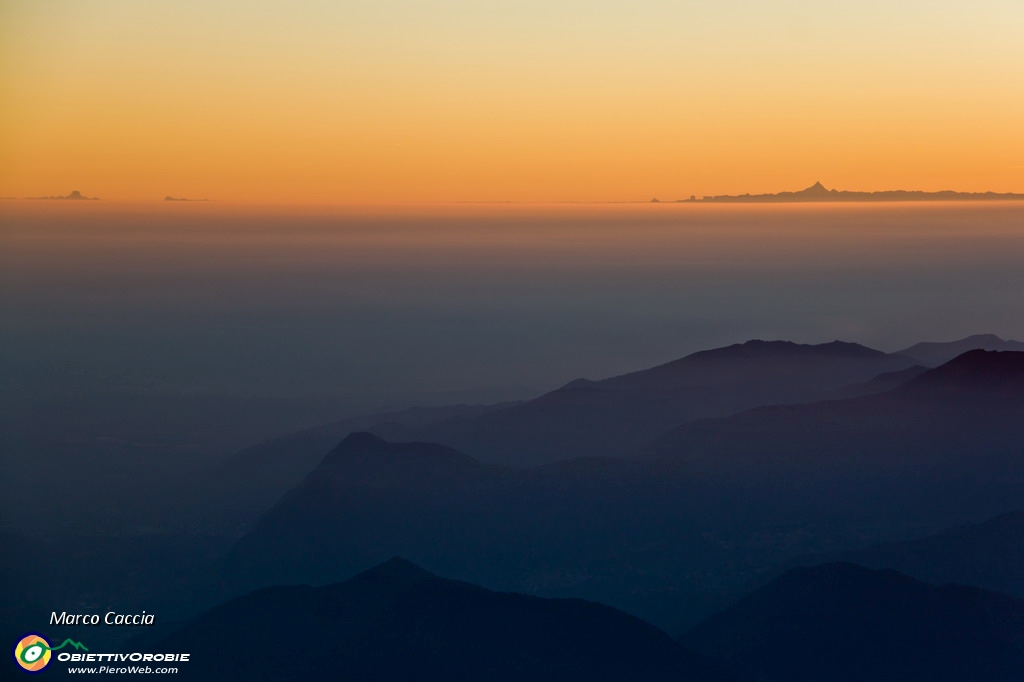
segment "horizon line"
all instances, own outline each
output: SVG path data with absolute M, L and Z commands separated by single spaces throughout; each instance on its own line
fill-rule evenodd
M 1020 200 L 1024 199 L 1024 193 L 987 191 L 897 189 L 877 190 L 851 190 L 827 189 L 820 181 L 802 189 L 752 194 L 748 192 L 740 194 L 690 194 L 689 198 L 661 199 L 656 196 L 646 199 L 416 199 L 358 200 L 304 199 L 277 201 L 273 199 L 227 199 L 209 198 L 193 199 L 168 195 L 158 198 L 107 198 L 86 196 L 75 190 L 67 195 L 33 196 L 24 197 L 0 196 L 0 201 L 19 201 L 77 203 L 88 203 L 92 202 L 146 204 L 209 204 L 214 203 L 260 205 L 375 205 L 430 204 L 515 204 L 519 205 L 540 204 L 578 204 L 593 205 L 638 204 L 737 203 L 871 203 L 903 203 Z

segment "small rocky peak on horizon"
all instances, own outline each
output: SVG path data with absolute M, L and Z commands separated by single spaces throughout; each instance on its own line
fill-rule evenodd
M 45 198 L 50 198 L 70 200 L 93 200 L 97 197 L 91 197 L 83 195 L 79 190 L 72 190 L 68 195 L 64 196 L 50 197 Z

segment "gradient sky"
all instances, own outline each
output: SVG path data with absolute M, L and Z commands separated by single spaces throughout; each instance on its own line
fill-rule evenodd
M 636 200 L 802 188 L 818 179 L 830 187 L 869 190 L 897 188 L 1024 191 L 1024 3 L 1019 0 L 708 1 L 519 0 L 515 2 L 378 0 L 362 2 L 293 1 L 0 0 L 0 197 L 63 194 L 75 189 L 110 200 L 156 200 L 168 195 L 250 202 L 362 202 L 484 200 Z

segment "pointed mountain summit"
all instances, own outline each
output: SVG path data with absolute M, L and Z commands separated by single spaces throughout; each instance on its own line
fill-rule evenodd
M 841 202 L 942 201 L 971 201 L 1020 200 L 1024 199 L 1024 194 L 985 192 L 959 192 L 950 190 L 934 191 L 902 190 L 889 190 L 869 192 L 827 189 L 819 181 L 810 187 L 796 191 L 783 191 L 776 193 L 704 196 L 700 201 L 707 202 L 747 203 L 806 202 L 830 201 Z
M 813 185 L 797 193 L 804 195 L 817 195 L 828 194 L 829 190 L 823 186 L 820 181 L 816 181 Z

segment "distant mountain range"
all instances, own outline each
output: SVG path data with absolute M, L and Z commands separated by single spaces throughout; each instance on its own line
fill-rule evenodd
M 697 651 L 725 660 L 761 682 L 907 682 L 914 679 L 935 682 L 1007 682 L 1024 678 L 1024 600 L 959 584 L 936 587 L 890 570 L 875 571 L 851 564 L 836 563 L 790 571 L 689 632 L 680 641 Z
M 659 366 L 601 380 L 578 379 L 530 401 L 486 406 L 457 405 L 357 417 L 276 438 L 237 453 L 226 465 L 218 480 L 231 479 L 260 509 L 299 481 L 349 432 L 369 431 L 393 441 L 436 441 L 467 452 L 482 460 L 515 465 L 531 465 L 582 456 L 629 456 L 674 427 L 700 418 L 730 415 L 763 405 L 811 402 L 861 396 L 890 390 L 930 367 L 938 366 L 969 349 L 1024 350 L 1024 344 L 987 334 L 947 343 L 918 344 L 898 353 L 887 354 L 857 344 L 840 342 L 812 345 L 780 341 L 753 341 L 695 353 Z
M 940 191 L 935 192 L 896 190 L 869 192 L 827 189 L 819 181 L 804 190 L 762 194 L 725 195 L 705 196 L 699 200 L 695 197 L 680 202 L 755 203 L 839 202 L 889 202 L 912 201 L 980 201 L 1019 200 L 1024 199 L 1024 194 L 1012 193 Z
M 701 418 L 730 415 L 761 405 L 809 402 L 826 398 L 848 384 L 865 382 L 880 374 L 906 369 L 916 364 L 911 359 L 883 353 L 857 344 L 839 342 L 811 345 L 780 341 L 753 341 L 696 353 L 663 365 L 598 381 L 578 379 L 556 390 L 521 404 L 471 418 L 456 418 L 413 430 L 370 428 L 387 438 L 437 441 L 470 452 L 483 460 L 516 465 L 531 465 L 582 456 L 627 456 L 672 427 Z
M 987 517 L 1017 507 L 1024 490 L 1024 461 L 1019 457 L 1024 445 L 1024 352 L 971 351 L 886 393 L 851 399 L 794 406 L 763 407 L 727 418 L 705 420 L 681 426 L 654 441 L 643 454 L 677 466 L 682 477 L 759 482 L 759 486 L 811 490 L 822 496 L 815 504 L 830 505 L 828 497 L 845 500 L 848 505 L 863 504 L 863 514 L 877 513 L 879 525 L 894 528 L 895 518 L 927 517 L 940 522 L 946 509 L 952 514 L 941 525 L 954 526 L 958 514 L 968 507 Z M 890 505 L 890 518 L 881 510 Z
M 433 441 L 460 449 L 483 461 L 525 466 L 584 456 L 628 456 L 671 428 L 701 417 L 728 415 L 760 405 L 805 402 L 885 391 L 914 375 L 915 360 L 842 342 L 813 345 L 757 340 L 696 353 L 663 365 L 599 381 L 579 379 L 530 401 L 489 405 L 459 405 L 359 416 L 278 437 L 243 450 L 230 457 L 210 480 L 208 495 L 229 499 L 233 508 L 258 514 L 311 471 L 329 450 L 351 432 L 368 431 L 394 441 Z
M 494 592 L 466 583 L 443 579 L 397 557 L 344 582 L 316 588 L 305 586 L 267 588 L 236 599 L 203 614 L 176 633 L 144 648 L 156 652 L 189 651 L 188 680 L 305 680 L 324 679 L 445 682 L 602 681 L 617 682 L 621 680 L 735 682 L 746 678 L 729 671 L 725 666 L 690 651 L 653 626 L 607 606 L 575 599 L 543 599 L 519 594 Z

